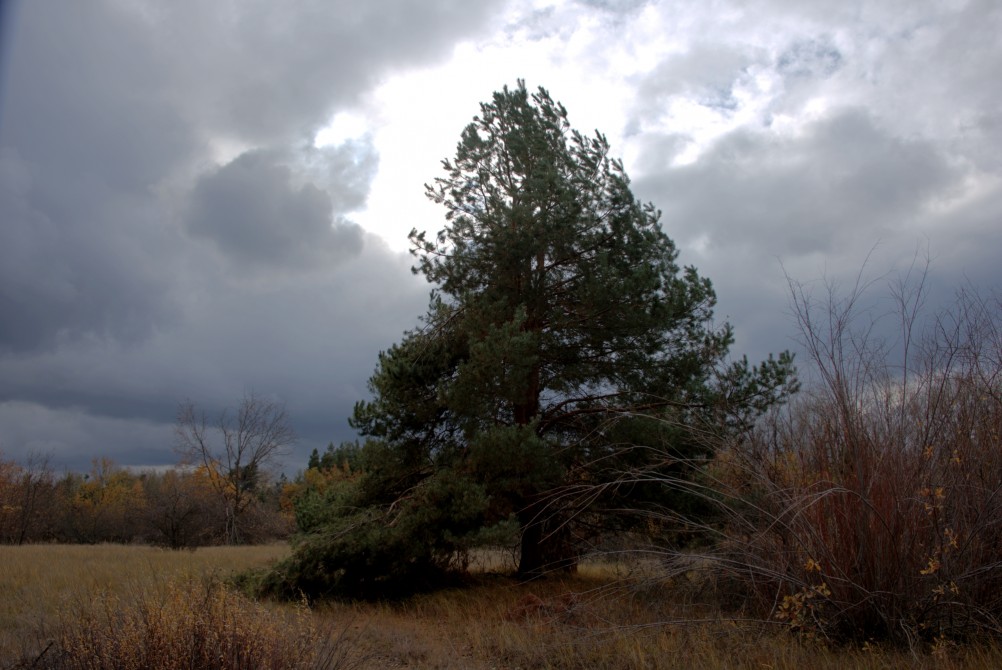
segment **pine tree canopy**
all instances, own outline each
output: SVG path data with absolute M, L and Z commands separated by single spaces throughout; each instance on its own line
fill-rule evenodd
M 678 250 L 659 224 L 660 211 L 634 198 L 622 162 L 609 157 L 609 144 L 600 133 L 588 137 L 570 128 L 566 110 L 542 88 L 531 95 L 522 81 L 495 94 L 463 132 L 454 159 L 443 161 L 444 174 L 426 187 L 428 197 L 445 208 L 445 227 L 435 235 L 411 231 L 415 267 L 433 286 L 429 310 L 420 325 L 382 355 L 370 383 L 373 399 L 357 404 L 351 423 L 368 441 L 356 454 L 355 509 L 382 510 L 376 522 L 392 528 L 410 523 L 425 552 L 415 564 L 434 563 L 501 522 L 516 525 L 521 539 L 520 573 L 572 566 L 585 536 L 576 525 L 611 507 L 644 506 L 643 496 L 660 496 L 659 491 L 608 486 L 625 468 L 640 466 L 652 447 L 690 458 L 706 447 L 683 429 L 695 421 L 737 431 L 794 389 L 792 359 L 785 353 L 758 366 L 726 360 L 733 337 L 730 325 L 713 325 L 714 290 L 695 268 L 678 265 Z

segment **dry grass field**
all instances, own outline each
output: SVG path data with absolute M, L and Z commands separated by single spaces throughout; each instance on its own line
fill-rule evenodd
M 0 667 L 42 667 L 448 668 L 822 668 L 1002 668 L 1002 650 L 992 646 L 951 646 L 913 652 L 875 648 L 833 649 L 796 639 L 780 627 L 726 620 L 711 606 L 699 603 L 704 595 L 698 585 L 653 579 L 635 566 L 595 562 L 583 564 L 577 575 L 521 584 L 499 572 L 505 568 L 503 554 L 480 556 L 467 585 L 394 603 L 327 603 L 310 610 L 303 605 L 254 602 L 224 586 L 227 578 L 237 572 L 263 566 L 287 553 L 285 546 L 209 548 L 178 552 L 135 546 L 40 546 L 0 547 Z M 75 654 L 58 656 L 56 648 Z

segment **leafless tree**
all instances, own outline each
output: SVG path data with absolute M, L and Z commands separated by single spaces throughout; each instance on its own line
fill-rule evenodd
M 143 516 L 151 541 L 158 545 L 173 549 L 192 548 L 209 543 L 213 539 L 219 539 L 218 529 L 224 520 L 217 505 L 216 491 L 203 485 L 209 479 L 199 474 L 172 469 L 162 473 L 148 473 L 143 479 L 143 485 L 146 496 L 146 503 Z
M 24 466 L 13 461 L 0 460 L 0 542 L 20 545 L 25 543 L 40 540 L 51 526 L 54 482 L 48 456 L 30 453 Z
M 38 525 L 46 520 L 48 508 L 51 504 L 51 493 L 53 486 L 53 475 L 48 456 L 30 452 L 22 472 L 21 483 L 21 502 L 16 544 L 20 545 L 25 543 L 32 535 L 32 531 L 38 531 Z
M 205 412 L 198 409 L 190 399 L 179 405 L 176 427 L 176 450 L 185 464 L 202 468 L 224 507 L 226 541 L 235 545 L 243 540 L 242 523 L 244 514 L 254 500 L 253 493 L 260 477 L 283 456 L 297 438 L 283 404 L 249 393 L 244 396 L 235 413 L 228 409 L 223 411 L 214 423 L 210 423 Z

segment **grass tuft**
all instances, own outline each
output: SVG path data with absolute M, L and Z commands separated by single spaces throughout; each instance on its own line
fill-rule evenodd
M 125 670 L 272 669 L 276 670 L 308 668 L 338 669 L 352 666 L 356 661 L 351 652 L 351 645 L 344 635 L 332 634 L 304 606 L 280 611 L 269 609 L 227 588 L 217 579 L 165 583 L 137 594 L 129 601 L 114 593 L 102 594 L 91 603 L 67 607 L 60 612 L 54 638 L 31 663 L 56 670 L 83 670 L 95 668 L 114 668 Z

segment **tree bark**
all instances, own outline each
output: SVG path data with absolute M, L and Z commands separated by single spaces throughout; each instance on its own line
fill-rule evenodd
M 538 578 L 555 572 L 576 573 L 579 558 L 570 534 L 569 526 L 564 519 L 546 511 L 543 504 L 537 502 L 526 507 L 518 516 L 522 532 L 520 542 L 520 557 L 517 575 L 524 578 Z

